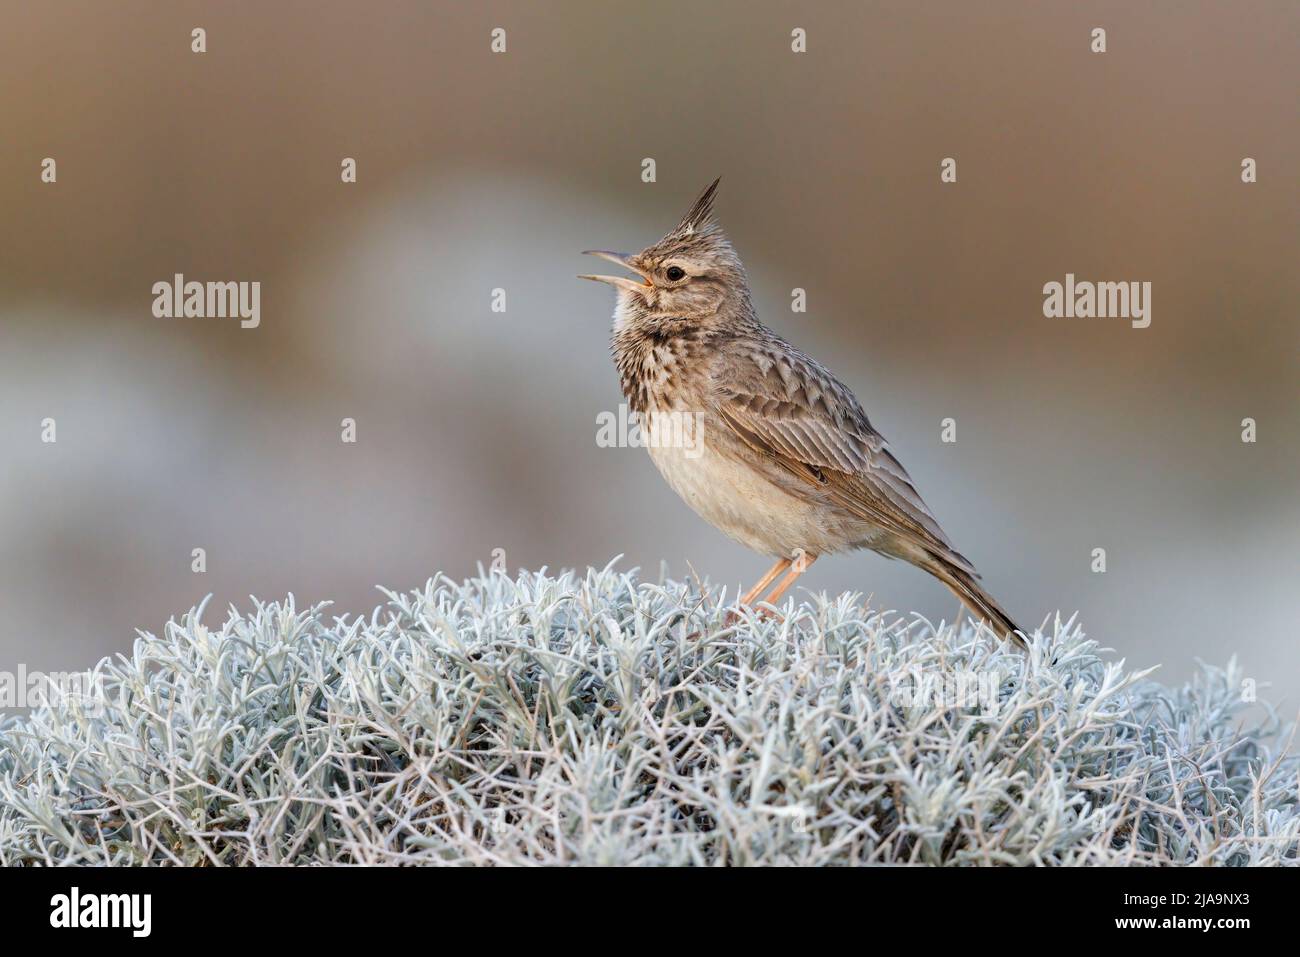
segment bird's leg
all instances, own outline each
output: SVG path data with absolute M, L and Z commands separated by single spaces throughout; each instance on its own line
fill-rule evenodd
M 776 562 L 768 572 L 748 591 L 740 597 L 738 604 L 742 606 L 748 606 L 783 572 L 790 566 L 791 560 L 786 557 Z
M 784 558 L 777 561 L 771 569 L 748 591 L 738 599 L 738 608 L 748 607 L 775 579 L 791 565 L 791 560 Z M 726 626 L 730 627 L 740 620 L 740 613 L 736 610 L 727 611 L 724 621 Z
M 808 553 L 800 553 L 798 557 L 794 560 L 789 571 L 781 581 L 763 600 L 764 604 L 774 605 L 791 586 L 799 576 L 811 566 L 818 556 Z

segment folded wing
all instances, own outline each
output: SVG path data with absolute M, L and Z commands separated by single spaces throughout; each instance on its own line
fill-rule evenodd
M 883 437 L 873 429 L 854 394 L 816 361 L 778 340 L 770 344 L 758 343 L 741 355 L 729 354 L 726 366 L 715 371 L 712 393 L 718 418 L 754 452 L 769 459 L 809 489 L 854 516 L 975 574 L 969 562 L 956 553 Z

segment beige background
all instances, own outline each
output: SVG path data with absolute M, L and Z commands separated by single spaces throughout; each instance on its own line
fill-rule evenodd
M 621 401 L 607 351 L 611 291 L 579 280 L 585 247 L 636 248 L 658 238 L 713 176 L 724 175 L 718 211 L 749 268 L 762 317 L 852 385 L 958 546 L 980 566 L 992 591 L 1027 623 L 1061 609 L 1135 665 L 1161 664 L 1169 681 L 1235 654 L 1294 709 L 1298 694 L 1295 585 L 1300 557 L 1296 394 L 1300 7 L 1291 2 L 1054 4 L 502 3 L 5 3 L 0 43 L 0 322 L 0 669 L 84 666 L 214 592 L 214 618 L 249 594 L 337 600 L 339 611 L 366 612 L 380 597 L 372 586 L 413 587 L 438 570 L 463 577 L 504 547 L 511 569 L 602 564 L 621 552 L 626 565 L 747 583 L 767 565 L 696 519 L 663 484 L 642 451 L 596 447 L 596 415 Z M 955 603 L 922 573 L 865 553 L 817 563 L 808 587 L 872 591 L 885 607 L 950 618 Z M 1153 326 L 1140 332 L 1117 320 L 1045 320 L 1041 287 L 1070 271 L 1082 279 L 1152 281 Z M 262 328 L 243 332 L 233 320 L 154 319 L 150 286 L 178 272 L 195 279 L 262 281 Z M 359 184 L 339 183 L 341 157 L 359 160 Z M 1089 53 L 1089 29 L 1107 27 L 1109 53 Z M 39 444 L 42 417 L 58 419 L 58 445 Z M 342 417 L 358 419 L 360 443 L 339 443 Z M 958 159 L 958 184 L 939 184 L 942 157 Z M 488 52 L 492 27 L 508 29 L 508 54 Z M 1258 159 L 1260 182 L 1240 183 L 1241 157 Z M 1240 443 L 1242 417 L 1259 420 L 1259 444 Z M 189 52 L 191 27 L 207 28 L 209 53 Z M 939 443 L 942 417 L 958 419 L 957 445 Z M 208 549 L 209 573 L 190 573 L 192 547 Z M 58 184 L 39 183 L 39 162 L 57 158 Z M 793 286 L 808 289 L 809 312 L 789 312 Z M 1090 550 L 1108 550 L 1108 574 L 1089 572 Z M 489 312 L 490 289 L 507 289 L 508 313 Z M 808 30 L 808 53 L 789 52 L 793 26 Z M 639 182 L 644 156 L 658 160 L 658 183 Z

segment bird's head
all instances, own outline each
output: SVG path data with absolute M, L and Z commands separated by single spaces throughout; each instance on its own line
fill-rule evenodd
M 591 250 L 584 252 L 618 264 L 636 274 L 636 278 L 625 276 L 585 275 L 580 277 L 610 284 L 619 292 L 617 315 L 652 321 L 703 321 L 715 318 L 730 304 L 748 303 L 747 284 L 741 262 L 714 217 L 712 208 L 720 178 L 706 188 L 679 223 L 659 241 L 637 253 L 621 253 L 604 250 Z

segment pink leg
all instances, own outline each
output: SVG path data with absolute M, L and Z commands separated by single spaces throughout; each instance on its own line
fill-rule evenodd
M 791 559 L 781 559 L 748 591 L 740 597 L 738 604 L 745 606 L 749 605 L 783 572 L 791 565 Z
M 795 561 L 791 569 L 781 581 L 764 599 L 764 603 L 774 605 L 793 584 L 798 577 L 811 566 L 818 556 L 810 554 L 805 554 Z

